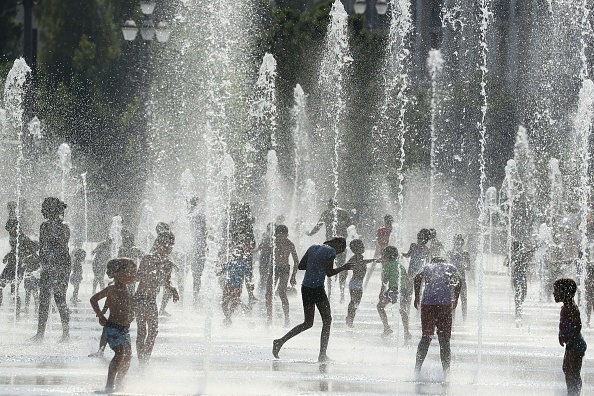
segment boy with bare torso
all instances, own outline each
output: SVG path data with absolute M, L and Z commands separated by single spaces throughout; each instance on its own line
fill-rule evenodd
M 114 278 L 115 282 L 91 297 L 90 302 L 93 309 L 99 319 L 99 323 L 103 326 L 107 341 L 115 354 L 109 366 L 105 392 L 110 393 L 121 386 L 124 378 L 129 368 L 132 355 L 129 326 L 133 318 L 132 309 L 132 297 L 129 291 L 129 285 L 134 283 L 136 274 L 136 267 L 133 261 L 129 259 L 121 258 L 110 260 L 107 265 L 107 273 Z M 105 298 L 109 308 L 109 318 L 106 318 L 103 311 L 99 306 L 98 302 Z

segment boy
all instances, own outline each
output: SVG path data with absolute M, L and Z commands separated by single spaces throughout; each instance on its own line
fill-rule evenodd
M 304 322 L 296 326 L 282 337 L 273 341 L 272 355 L 278 359 L 280 351 L 285 342 L 313 326 L 316 306 L 322 319 L 322 328 L 318 360 L 321 364 L 329 360 L 326 353 L 329 340 L 332 318 L 329 300 L 324 288 L 324 278 L 333 276 L 351 268 L 350 263 L 334 269 L 335 257 L 346 250 L 346 238 L 337 237 L 327 241 L 322 245 L 311 245 L 299 263 L 298 269 L 306 271 L 302 284 L 301 290 L 304 314 Z
M 108 276 L 113 277 L 115 281 L 114 285 L 109 286 L 91 297 L 90 303 L 104 329 L 107 341 L 115 353 L 108 370 L 108 376 L 105 388 L 105 393 L 111 393 L 117 388 L 121 388 L 125 376 L 129 368 L 132 355 L 129 326 L 134 317 L 131 312 L 132 298 L 128 286 L 135 281 L 136 267 L 132 260 L 124 258 L 110 260 L 107 264 Z M 109 307 L 109 318 L 105 317 L 103 311 L 99 308 L 98 301 L 105 298 Z
M 289 312 L 289 303 L 287 295 L 287 285 L 289 281 L 293 287 L 296 283 L 296 275 L 299 262 L 295 246 L 288 238 L 289 231 L 287 226 L 283 225 L 276 225 L 275 230 L 274 247 L 273 252 L 275 257 L 274 264 L 274 278 L 275 282 L 273 282 L 273 271 L 269 270 L 266 288 L 266 304 L 268 325 L 272 323 L 272 305 L 273 299 L 274 283 L 277 283 L 278 294 L 281 300 L 285 319 L 285 327 L 290 327 Z M 289 255 L 293 260 L 293 269 L 292 274 L 289 262 Z
M 168 292 L 172 294 L 174 303 L 179 300 L 178 292 L 171 284 L 171 273 L 174 265 L 169 259 L 175 240 L 174 235 L 170 232 L 165 231 L 158 234 L 150 254 L 143 257 L 138 269 L 137 278 L 139 283 L 134 298 L 134 302 L 137 325 L 137 336 L 136 343 L 138 358 L 142 365 L 147 363 L 151 355 L 158 332 L 158 311 L 156 299 L 160 289 L 161 281 Z
M 349 246 L 354 255 L 347 262 L 351 267 L 353 274 L 349 283 L 349 289 L 351 300 L 348 306 L 346 320 L 346 326 L 352 328 L 356 311 L 361 301 L 363 292 L 363 283 L 367 270 L 367 264 L 376 261 L 373 259 L 369 260 L 365 260 L 363 254 L 365 251 L 364 243 L 359 239 L 355 239 L 350 242 Z
M 232 325 L 231 316 L 239 303 L 242 291 L 242 286 L 244 281 L 251 273 L 251 267 L 247 262 L 242 259 L 242 252 L 237 250 L 232 253 L 232 259 L 224 264 L 222 271 L 225 275 L 221 307 L 225 316 L 224 324 L 227 326 Z
M 569 396 L 580 395 L 581 392 L 582 382 L 580 373 L 582 365 L 582 361 L 587 347 L 586 343 L 581 334 L 581 322 L 579 309 L 573 300 L 577 289 L 575 281 L 571 279 L 564 278 L 555 281 L 553 295 L 556 302 L 563 302 L 560 315 L 559 332 L 559 344 L 566 347 L 562 368 L 565 376 L 568 394 Z
M 389 336 L 393 331 L 388 324 L 388 320 L 385 308 L 389 303 L 393 304 L 397 302 L 399 294 L 400 296 L 400 310 L 404 331 L 404 339 L 407 341 L 411 339 L 411 335 L 409 329 L 406 294 L 407 280 L 407 274 L 403 265 L 398 262 L 399 253 L 396 247 L 392 246 L 387 246 L 382 253 L 383 268 L 382 271 L 382 285 L 379 296 L 377 307 L 379 315 L 384 327 L 383 336 Z

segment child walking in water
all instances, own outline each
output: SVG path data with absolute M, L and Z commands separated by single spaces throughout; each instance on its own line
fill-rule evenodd
M 566 348 L 562 367 L 565 377 L 568 392 L 568 396 L 575 396 L 581 393 L 582 382 L 580 373 L 582 365 L 582 361 L 587 347 L 586 343 L 581 334 L 581 330 L 582 326 L 579 309 L 574 300 L 574 297 L 578 287 L 573 279 L 556 279 L 554 286 L 553 296 L 556 302 L 563 302 L 560 315 L 559 332 L 559 343 Z
M 242 287 L 245 279 L 251 274 L 252 268 L 247 262 L 243 260 L 243 255 L 241 251 L 237 250 L 232 253 L 231 259 L 223 265 L 222 271 L 218 275 L 225 274 L 221 305 L 225 318 L 224 322 L 225 326 L 230 326 L 232 323 L 231 317 L 236 308 L 241 302 Z
M 396 304 L 400 295 L 400 310 L 404 331 L 404 339 L 407 341 L 411 339 L 411 335 L 409 329 L 409 325 L 407 308 L 408 302 L 406 298 L 407 278 L 407 273 L 403 265 L 398 261 L 399 253 L 396 247 L 392 246 L 387 246 L 382 253 L 382 260 L 383 264 L 382 275 L 382 284 L 379 296 L 379 301 L 377 305 L 377 309 L 384 328 L 383 336 L 391 335 L 393 331 L 389 325 L 385 307 L 389 304 Z
M 289 303 L 287 295 L 287 287 L 289 280 L 293 287 L 296 283 L 296 275 L 299 262 L 294 243 L 288 239 L 289 230 L 287 226 L 278 224 L 275 228 L 274 251 L 274 271 L 269 270 L 266 288 L 266 297 L 267 319 L 268 324 L 272 324 L 272 311 L 274 288 L 276 282 L 278 294 L 281 300 L 285 321 L 285 327 L 290 327 L 289 312 Z M 289 255 L 293 260 L 293 270 L 291 273 L 291 267 L 289 263 Z
M 343 271 L 350 269 L 350 263 L 334 269 L 335 256 L 344 252 L 346 248 L 346 240 L 340 236 L 327 241 L 322 245 L 312 245 L 301 259 L 298 269 L 306 271 L 302 284 L 301 292 L 305 319 L 303 323 L 293 328 L 281 338 L 273 341 L 273 356 L 277 359 L 282 346 L 290 339 L 313 326 L 316 306 L 321 316 L 323 321 L 318 362 L 324 362 L 329 361 L 326 353 L 328 344 L 332 319 L 330 305 L 324 287 L 324 278 L 333 276 Z
M 104 328 L 107 341 L 115 353 L 108 370 L 108 376 L 105 388 L 105 393 L 111 393 L 122 386 L 124 378 L 129 368 L 132 355 L 131 342 L 129 332 L 129 325 L 133 319 L 132 310 L 132 298 L 128 286 L 135 281 L 136 267 L 132 260 L 124 258 L 110 260 L 107 265 L 108 276 L 113 277 L 115 281 L 114 285 L 109 286 L 91 297 L 90 302 L 93 309 L 99 318 L 99 322 Z M 109 318 L 105 317 L 97 302 L 105 298 L 109 306 Z
M 172 294 L 174 303 L 179 300 L 178 292 L 171 284 L 171 273 L 174 265 L 169 259 L 175 240 L 174 234 L 166 231 L 159 234 L 154 242 L 151 254 L 144 256 L 138 268 L 137 278 L 139 283 L 134 298 L 134 302 L 137 325 L 137 336 L 136 343 L 138 358 L 141 364 L 146 364 L 150 358 L 158 332 L 158 311 L 156 299 L 160 289 L 161 281 L 166 290 Z
M 363 283 L 367 270 L 367 264 L 376 261 L 372 259 L 365 260 L 363 254 L 365 250 L 364 243 L 359 239 L 355 239 L 350 242 L 349 246 L 354 255 L 347 262 L 351 267 L 353 274 L 349 283 L 349 289 L 351 300 L 348 306 L 346 320 L 346 325 L 352 328 L 356 311 L 361 301 L 363 292 Z

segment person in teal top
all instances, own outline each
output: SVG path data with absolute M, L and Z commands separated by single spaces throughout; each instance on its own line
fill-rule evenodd
M 407 284 L 407 272 L 403 265 L 398 261 L 399 255 L 398 249 L 393 246 L 387 246 L 382 253 L 382 260 L 383 264 L 382 275 L 382 285 L 379 296 L 379 301 L 377 305 L 377 309 L 384 328 L 383 336 L 387 336 L 394 332 L 389 325 L 385 308 L 389 303 L 393 304 L 400 300 L 400 312 L 404 329 L 404 337 L 407 341 L 411 339 L 411 335 L 409 329 L 408 313 L 406 308 L 407 304 L 406 294 Z
M 302 284 L 301 291 L 305 321 L 295 327 L 282 337 L 273 341 L 273 356 L 278 359 L 280 351 L 285 342 L 313 326 L 316 306 L 322 319 L 322 328 L 318 361 L 323 362 L 329 361 L 326 354 L 329 338 L 332 319 L 330 305 L 324 287 L 324 279 L 338 274 L 343 271 L 351 269 L 351 264 L 346 264 L 334 269 L 334 262 L 337 255 L 343 253 L 346 248 L 346 240 L 340 236 L 327 241 L 322 245 L 311 245 L 299 263 L 298 269 L 306 271 Z

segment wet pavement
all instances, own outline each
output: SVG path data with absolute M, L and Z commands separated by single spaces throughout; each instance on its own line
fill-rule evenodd
M 135 357 L 127 377 L 126 394 L 281 395 L 307 394 L 364 395 L 382 394 L 399 395 L 566 395 L 562 366 L 563 350 L 556 341 L 560 304 L 538 301 L 539 282 L 530 283 L 522 326 L 517 328 L 513 315 L 513 303 L 507 275 L 486 274 L 484 284 L 484 315 L 480 343 L 478 333 L 478 298 L 476 286 L 469 286 L 469 316 L 464 322 L 458 309 L 452 336 L 452 365 L 449 379 L 444 383 L 440 362 L 438 342 L 434 339 L 419 378 L 413 372 L 416 347 L 420 337 L 420 319 L 413 307 L 411 318 L 412 343 L 405 344 L 397 310 L 388 308 L 388 315 L 395 331 L 388 339 L 381 336 L 383 330 L 376 308 L 379 280 L 366 290 L 352 329 L 345 326 L 344 320 L 348 301 L 341 303 L 336 289 L 331 298 L 334 319 L 328 353 L 332 360 L 329 364 L 317 364 L 321 321 L 317 313 L 314 327 L 286 343 L 277 361 L 271 354 L 272 340 L 286 333 L 279 300 L 275 300 L 275 317 L 272 326 L 266 326 L 263 303 L 258 302 L 251 311 L 239 310 L 231 327 L 223 327 L 223 317 L 215 300 L 210 337 L 206 336 L 206 301 L 196 313 L 189 305 L 170 304 L 168 310 L 173 316 L 160 318 L 160 330 L 149 367 L 141 367 Z M 64 344 L 58 343 L 61 333 L 58 314 L 54 313 L 43 344 L 34 344 L 28 341 L 36 330 L 36 318 L 28 314 L 15 322 L 7 291 L 1 309 L 0 395 L 93 394 L 104 387 L 109 362 L 113 354 L 108 348 L 104 358 L 88 358 L 88 354 L 97 350 L 101 330 L 89 305 L 90 284 L 82 283 L 81 298 L 86 301 L 72 307 L 72 341 Z M 594 394 L 594 366 L 587 350 L 582 371 L 583 395 Z M 300 295 L 290 297 L 292 325 L 298 324 L 303 318 Z M 584 335 L 588 343 L 594 330 L 584 328 Z M 133 323 L 131 333 L 134 341 L 136 327 Z M 585 328 L 585 313 L 581 313 Z

